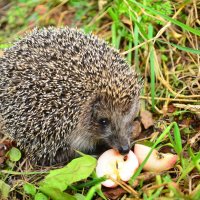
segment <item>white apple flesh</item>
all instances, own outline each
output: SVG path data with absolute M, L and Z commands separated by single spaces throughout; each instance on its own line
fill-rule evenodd
M 173 167 L 175 164 L 178 158 L 178 156 L 173 154 L 167 153 L 160 153 L 156 150 L 154 149 L 151 154 L 149 158 L 143 168 L 143 170 L 149 171 L 152 172 L 161 172 L 169 169 Z M 144 161 L 149 152 L 150 152 L 151 148 L 147 146 L 140 144 L 135 144 L 134 151 L 134 152 L 138 159 L 140 165 L 143 161 Z
M 115 180 L 117 180 L 128 181 L 134 173 L 138 167 L 139 165 L 138 160 L 134 153 L 131 151 L 125 156 L 122 155 L 118 152 L 113 149 L 108 149 L 110 150 L 105 151 L 99 158 L 97 162 L 96 173 L 98 177 L 106 176 L 108 179 L 101 184 L 105 186 L 106 187 L 116 187 L 117 185 L 115 182 L 110 179 L 109 178 L 110 177 Z

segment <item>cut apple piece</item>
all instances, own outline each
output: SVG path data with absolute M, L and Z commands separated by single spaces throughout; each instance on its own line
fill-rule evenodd
M 149 158 L 143 168 L 144 170 L 152 172 L 161 172 L 169 169 L 173 167 L 175 164 L 178 158 L 178 156 L 170 153 L 160 153 L 156 150 L 154 149 L 151 154 Z M 135 144 L 134 151 L 134 152 L 138 159 L 140 165 L 143 161 L 144 161 L 149 152 L 150 152 L 151 148 L 147 146 L 140 144 Z
M 109 178 L 110 177 L 115 180 L 119 180 L 128 181 L 134 173 L 138 167 L 139 165 L 138 160 L 134 153 L 131 151 L 125 156 L 124 156 L 120 154 L 116 151 L 114 149 L 110 149 L 110 150 L 105 151 L 99 158 L 97 162 L 96 173 L 98 177 L 107 176 L 108 178 L 109 179 L 105 181 L 101 184 L 107 187 L 116 187 L 117 185 L 115 182 L 110 179 Z

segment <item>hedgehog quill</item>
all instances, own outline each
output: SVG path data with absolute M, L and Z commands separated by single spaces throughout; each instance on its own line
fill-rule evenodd
M 77 29 L 67 28 L 51 28 L 35 29 L 26 37 L 15 43 L 13 47 L 7 49 L 0 61 L 0 118 L 4 130 L 12 140 L 15 140 L 20 149 L 22 149 L 32 162 L 41 165 L 51 165 L 63 162 L 68 162 L 76 156 L 75 150 L 90 154 L 96 154 L 110 148 L 118 150 L 123 156 L 129 152 L 131 141 L 135 138 L 131 135 L 134 128 L 134 119 L 137 115 L 139 108 L 139 96 L 142 85 L 142 82 L 136 72 L 130 68 L 124 59 L 119 55 L 118 51 L 111 47 L 104 41 L 91 34 L 87 35 Z

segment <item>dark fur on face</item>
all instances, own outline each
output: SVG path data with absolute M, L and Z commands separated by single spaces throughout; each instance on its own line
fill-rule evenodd
M 97 97 L 92 102 L 89 108 L 86 109 L 81 120 L 81 129 L 82 130 L 78 129 L 80 134 L 81 133 L 80 137 L 75 137 L 77 138 L 72 139 L 72 146 L 77 149 L 86 153 L 95 154 L 100 154 L 106 150 L 111 148 L 115 149 L 125 155 L 130 150 L 132 141 L 134 138 L 133 134 L 134 126 L 134 120 L 138 113 L 139 105 L 139 101 L 137 96 L 128 103 L 126 102 L 119 105 L 113 105 L 112 98 L 106 95 L 102 95 Z M 86 138 L 82 135 L 87 136 Z

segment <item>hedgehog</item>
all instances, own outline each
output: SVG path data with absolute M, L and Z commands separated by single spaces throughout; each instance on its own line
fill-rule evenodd
M 134 136 L 132 133 L 134 129 L 134 121 L 138 114 L 139 108 L 139 96 L 142 85 L 142 81 L 140 77 L 127 63 L 124 58 L 120 57 L 119 51 L 112 47 L 105 41 L 92 34 L 86 34 L 81 30 L 66 27 L 62 28 L 49 27 L 40 29 L 36 28 L 19 41 L 15 42 L 13 46 L 5 50 L 3 57 L 0 58 L 0 108 L 1 122 L 7 135 L 13 140 L 16 141 L 17 145 L 32 162 L 41 165 L 51 165 L 68 162 L 77 156 L 77 150 L 86 154 L 96 155 L 110 148 L 116 149 L 120 154 L 125 155 L 129 152 Z

